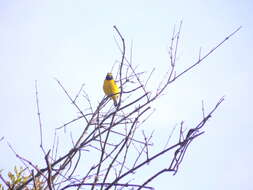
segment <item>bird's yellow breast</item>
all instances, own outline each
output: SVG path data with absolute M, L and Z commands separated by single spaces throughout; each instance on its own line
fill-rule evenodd
M 104 80 L 103 89 L 106 95 L 111 96 L 112 96 L 112 99 L 117 99 L 118 95 L 119 96 L 118 92 L 119 94 L 120 90 L 115 81 L 113 80 Z

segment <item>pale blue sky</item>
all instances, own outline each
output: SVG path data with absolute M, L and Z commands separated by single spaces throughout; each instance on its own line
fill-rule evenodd
M 249 0 L 209 0 L 205 1 L 197 0 L 161 1 L 133 1 L 109 0 L 105 1 L 65 0 L 26 0 L 22 1 L 12 0 L 1 0 L 0 5 L 0 86 L 1 90 L 0 107 L 0 137 L 4 136 L 5 140 L 0 142 L 0 168 L 11 168 L 17 163 L 21 164 L 7 146 L 7 141 L 11 143 L 20 154 L 40 163 L 41 153 L 37 151 L 39 147 L 39 131 L 36 112 L 34 80 L 38 81 L 40 101 L 44 130 L 48 139 L 52 140 L 54 128 L 73 118 L 76 114 L 76 110 L 70 105 L 55 81 L 54 77 L 58 78 L 73 94 L 77 92 L 81 84 L 85 82 L 85 89 L 90 94 L 93 104 L 97 103 L 103 95 L 101 87 L 105 74 L 120 56 L 113 37 L 115 33 L 112 26 L 116 24 L 125 37 L 129 56 L 130 43 L 133 42 L 133 63 L 139 66 L 140 71 L 151 71 L 155 66 L 154 83 L 159 80 L 166 69 L 168 64 L 168 44 L 174 25 L 183 20 L 183 25 L 178 57 L 178 71 L 190 65 L 197 59 L 199 48 L 202 47 L 202 53 L 206 52 L 223 39 L 237 27 L 242 26 L 241 30 L 198 67 L 179 80 L 167 90 L 167 94 L 156 103 L 157 111 L 148 123 L 148 128 L 157 130 L 153 141 L 159 145 L 161 137 L 166 140 L 166 136 L 176 123 L 185 120 L 187 126 L 197 123 L 201 116 L 201 100 L 204 100 L 207 108 L 211 108 L 221 96 L 226 95 L 226 100 L 208 124 L 206 134 L 192 144 L 179 172 L 176 176 L 166 175 L 159 178 L 153 183 L 159 189 L 175 189 L 179 190 L 192 189 L 196 190 L 253 189 L 251 183 L 253 166 L 251 162 L 253 158 L 252 140 L 253 134 L 251 115 L 252 97 L 251 81 L 253 53 L 253 20 L 252 16 L 253 2 Z

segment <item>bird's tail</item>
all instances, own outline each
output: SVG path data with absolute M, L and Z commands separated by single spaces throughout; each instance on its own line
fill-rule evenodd
M 113 99 L 114 103 L 114 105 L 116 108 L 118 104 L 116 99 Z

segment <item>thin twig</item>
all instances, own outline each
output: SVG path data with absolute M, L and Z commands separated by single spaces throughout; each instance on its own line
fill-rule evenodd
M 175 130 L 177 125 L 175 125 L 170 133 L 170 134 L 168 138 L 164 147 L 164 149 L 166 149 L 168 145 L 170 140 L 171 140 L 171 138 Z
M 242 27 L 241 26 L 239 27 L 225 38 L 224 40 L 219 43 L 206 54 L 202 57 L 194 64 L 189 67 L 179 74 L 173 78 L 173 80 L 169 82 L 172 82 L 179 78 L 180 77 L 193 68 L 199 64 L 211 54 L 225 42 L 231 37 L 239 31 Z
M 45 156 L 45 154 L 46 154 L 44 149 L 43 146 L 43 135 L 42 126 L 41 117 L 39 105 L 38 89 L 37 84 L 37 79 L 35 82 L 36 97 L 37 113 L 39 122 L 40 134 L 40 147 L 42 150 Z
M 0 172 L 0 178 L 4 183 L 10 190 L 12 189 L 9 183 L 5 180 L 1 174 Z
M 85 85 L 84 83 L 83 83 L 80 88 L 76 96 L 73 101 L 76 102 L 76 101 L 80 94 L 82 90 Z
M 36 169 L 37 172 L 41 174 L 39 175 L 42 175 L 46 180 L 47 178 L 43 173 L 43 171 L 42 171 L 35 165 L 30 161 L 27 159 L 23 157 L 22 157 L 18 154 L 16 152 L 12 147 L 9 142 L 8 145 L 13 152 L 17 158 L 18 158 L 22 161 L 26 162 L 27 163 L 35 169 Z M 27 184 L 22 184 L 25 185 Z

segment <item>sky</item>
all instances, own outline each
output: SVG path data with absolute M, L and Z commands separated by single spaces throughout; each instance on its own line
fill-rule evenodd
M 200 65 L 174 83 L 166 92 L 155 105 L 156 111 L 147 124 L 148 130 L 155 130 L 154 142 L 159 146 L 159 139 L 166 139 L 175 124 L 179 124 L 183 120 L 189 128 L 201 119 L 201 105 L 202 99 L 207 110 L 212 108 L 222 96 L 225 96 L 225 101 L 213 116 L 206 127 L 206 133 L 192 144 L 177 175 L 173 176 L 169 174 L 160 177 L 152 184 L 159 189 L 170 189 L 219 190 L 227 189 L 234 190 L 241 189 L 248 190 L 252 189 L 253 169 L 251 162 L 253 158 L 252 140 L 253 134 L 251 115 L 251 109 L 253 105 L 251 84 L 252 78 L 253 20 L 252 16 L 253 2 L 249 0 L 209 0 L 205 1 L 197 0 L 190 1 L 180 0 L 176 1 L 150 0 L 129 1 L 115 0 L 99 1 L 71 0 L 26 0 L 20 1 L 14 0 L 0 2 L 0 86 L 1 90 L 0 107 L 0 138 L 5 137 L 0 143 L 0 169 L 9 170 L 20 163 L 8 146 L 7 141 L 11 144 L 19 154 L 38 162 L 43 155 L 39 150 L 39 132 L 38 119 L 36 114 L 35 79 L 38 85 L 40 106 L 44 133 L 49 142 L 53 137 L 54 129 L 77 115 L 75 111 L 54 79 L 59 79 L 71 94 L 76 94 L 83 82 L 94 106 L 103 96 L 102 85 L 105 75 L 116 61 L 120 59 L 120 53 L 114 39 L 116 35 L 113 26 L 117 26 L 123 35 L 126 41 L 128 57 L 132 46 L 132 56 L 133 64 L 138 65 L 138 70 L 150 72 L 155 67 L 152 84 L 156 84 L 168 67 L 168 47 L 174 26 L 178 27 L 181 20 L 183 21 L 180 39 L 177 62 L 177 70 L 181 71 L 192 64 L 197 60 L 200 47 L 202 54 L 206 53 L 237 28 L 242 26 L 241 30 L 232 37 L 211 55 Z

